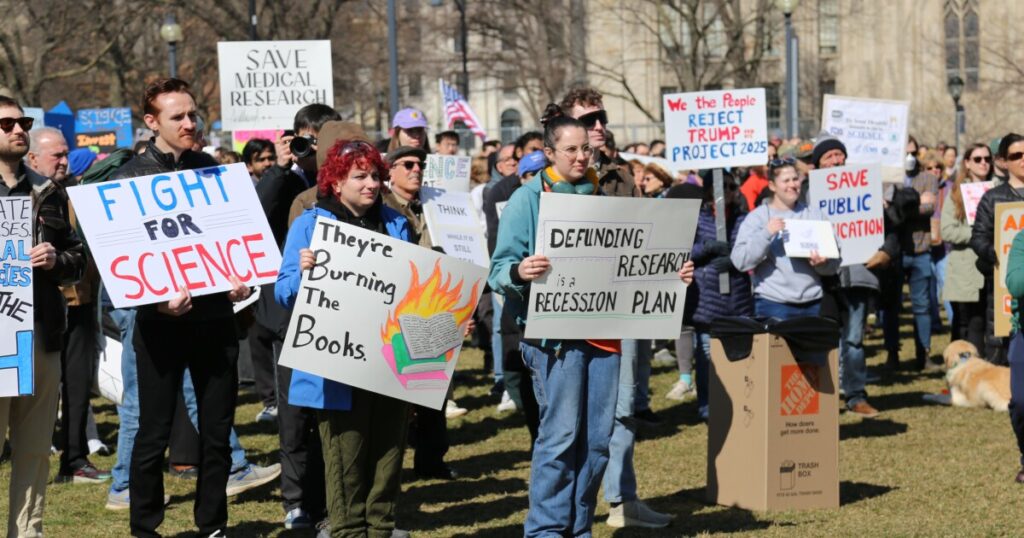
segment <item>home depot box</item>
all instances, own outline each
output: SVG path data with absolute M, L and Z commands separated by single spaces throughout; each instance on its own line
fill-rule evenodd
M 712 328 L 712 366 L 710 370 L 709 404 L 708 499 L 715 503 L 755 510 L 774 510 L 839 507 L 838 454 L 838 394 L 837 363 L 838 325 L 823 318 L 759 321 L 746 318 L 730 318 Z

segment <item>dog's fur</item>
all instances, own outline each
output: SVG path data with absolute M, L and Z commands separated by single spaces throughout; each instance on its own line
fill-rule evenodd
M 998 411 L 1007 411 L 1010 398 L 1010 368 L 994 365 L 979 357 L 976 347 L 968 341 L 956 340 L 949 344 L 943 354 L 947 382 L 950 388 L 952 405 L 963 407 L 989 407 Z

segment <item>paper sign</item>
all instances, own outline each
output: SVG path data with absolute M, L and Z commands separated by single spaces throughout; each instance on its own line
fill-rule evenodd
M 228 278 L 235 276 L 248 286 L 274 282 L 281 263 L 280 253 L 244 164 L 237 163 L 199 170 L 190 170 L 70 187 L 68 191 L 104 284 L 116 309 L 167 301 L 179 295 L 181 289 L 188 288 L 193 297 L 227 291 L 233 288 Z
M 994 181 L 966 183 L 961 184 L 961 192 L 967 223 L 973 226 L 979 202 L 984 194 L 994 186 Z
M 90 148 L 100 153 L 108 153 L 118 148 L 131 148 L 133 139 L 131 109 L 127 107 L 112 108 L 86 109 L 78 110 L 75 116 L 75 148 Z
M 508 202 L 507 201 L 497 202 L 495 204 L 496 213 L 499 219 L 500 219 L 501 216 Z
M 122 405 L 123 395 L 122 353 L 123 348 L 121 342 L 109 337 L 105 337 L 103 347 L 100 353 L 96 379 L 99 394 L 117 405 Z
M 884 224 L 881 169 L 878 164 L 862 166 L 854 165 L 810 171 L 809 196 L 811 206 L 820 209 L 832 224 L 842 252 L 842 266 L 847 266 L 866 263 L 884 243 Z
M 232 132 L 232 146 L 233 150 L 241 154 L 246 144 L 253 139 L 264 139 L 274 143 L 280 138 L 284 131 L 281 129 L 272 130 L 258 130 L 236 131 Z
M 765 92 L 763 88 L 683 93 L 663 95 L 663 106 L 666 135 L 666 156 L 677 166 L 686 170 L 741 166 L 765 165 L 768 161 L 766 107 Z
M 250 294 L 246 299 L 237 302 L 233 304 L 233 312 L 237 314 L 246 308 L 256 303 L 261 295 L 261 286 L 255 286 L 252 290 Z
M 470 194 L 465 192 L 449 191 L 428 187 L 422 187 L 420 193 L 427 225 L 435 245 L 441 246 L 446 254 L 485 267 L 490 267 L 486 239 L 483 233 L 483 226 L 476 215 Z
M 832 224 L 828 221 L 793 219 L 784 219 L 785 227 L 782 232 L 782 237 L 786 256 L 793 258 L 810 258 L 812 251 L 817 251 L 818 255 L 830 259 L 839 259 L 839 250 L 833 232 Z
M 1009 336 L 1011 330 L 1012 310 L 1012 297 L 1005 286 L 1006 271 L 1009 261 L 1009 252 L 1015 237 L 1024 226 L 1024 202 L 1005 202 L 995 204 L 995 225 L 994 244 L 998 261 L 998 266 L 995 271 L 993 300 L 994 314 L 994 335 L 1001 337 Z
M 472 159 L 467 156 L 456 156 L 429 154 L 427 158 L 426 167 L 423 174 L 422 181 L 423 186 L 439 188 L 454 192 L 470 192 L 471 165 Z
M 677 338 L 682 319 L 686 290 L 677 273 L 690 256 L 700 204 L 700 200 L 623 198 L 550 193 L 542 193 L 536 241 L 536 253 L 546 255 L 551 261 L 551 271 L 531 284 L 528 320 L 525 334 L 527 338 L 586 339 L 648 338 Z
M 303 107 L 312 104 L 323 104 L 334 107 L 333 74 L 330 40 L 313 41 L 270 41 L 218 42 L 222 129 L 228 131 L 247 130 L 292 129 L 295 113 Z
M 461 333 L 472 316 L 485 286 L 488 269 L 374 232 L 321 217 L 316 222 L 310 247 L 315 252 L 316 266 L 304 272 L 280 358 L 280 364 L 352 386 L 435 409 L 441 409 L 461 350 Z M 453 319 L 460 338 L 456 341 L 452 334 L 449 319 Z
M 905 101 L 890 101 L 830 95 L 825 95 L 823 100 L 821 128 L 842 141 L 847 149 L 847 163 L 878 163 L 882 165 L 883 181 L 900 182 L 904 175 L 904 161 L 906 154 L 907 133 L 909 113 L 909 103 Z
M 3 264 L 0 273 L 0 397 L 30 395 L 34 393 L 33 359 L 34 334 L 33 275 L 29 253 L 33 245 L 33 235 L 32 231 L 33 215 L 31 198 L 26 196 L 0 197 L 0 239 L 4 243 L 0 258 Z

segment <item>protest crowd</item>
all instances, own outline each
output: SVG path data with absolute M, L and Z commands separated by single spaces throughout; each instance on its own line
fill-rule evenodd
M 616 141 L 600 92 L 577 87 L 546 108 L 539 129 L 506 144 L 486 140 L 478 154 L 462 155 L 460 132 L 432 132 L 424 111 L 406 107 L 393 115 L 389 137 L 376 141 L 325 103 L 300 107 L 290 128 L 274 139 L 250 138 L 240 152 L 210 145 L 187 82 L 170 77 L 149 84 L 139 100 L 149 138 L 99 157 L 87 148 L 72 150 L 60 129 L 35 125 L 18 102 L 0 96 L 0 196 L 32 198 L 31 248 L 21 254 L 31 267 L 34 311 L 34 389 L 25 395 L 0 398 L 0 429 L 6 433 L 11 471 L 7 536 L 42 536 L 50 451 L 60 452 L 56 482 L 108 486 L 106 509 L 129 511 L 130 529 L 110 529 L 114 535 L 158 536 L 167 504 L 165 476 L 195 481 L 195 525 L 202 536 L 229 536 L 229 498 L 251 490 L 281 497 L 280 525 L 322 536 L 407 536 L 416 532 L 397 521 L 404 451 L 411 449 L 417 478 L 459 481 L 459 470 L 446 463 L 448 420 L 473 412 L 457 405 L 445 383 L 437 406 L 400 399 L 283 364 L 282 349 L 297 347 L 300 336 L 356 360 L 378 352 L 351 344 L 348 329 L 298 313 L 305 302 L 330 303 L 327 293 L 314 300 L 309 282 L 316 278 L 354 283 L 394 305 L 404 301 L 381 272 L 354 264 L 336 272 L 317 242 L 343 235 L 365 255 L 388 255 L 394 241 L 449 255 L 430 208 L 426 170 L 435 157 L 459 156 L 469 162 L 468 198 L 489 262 L 473 308 L 453 312 L 461 337 L 484 352 L 496 412 L 523 414 L 530 436 L 529 510 L 522 529 L 525 536 L 590 536 L 601 487 L 612 527 L 668 528 L 676 516 L 651 509 L 639 496 L 632 452 L 640 429 L 665 420 L 651 409 L 651 399 L 696 400 L 700 420 L 712 419 L 715 322 L 733 316 L 781 320 L 809 317 L 835 320 L 843 410 L 869 420 L 886 412 L 871 402 L 864 339 L 877 328 L 884 334 L 888 371 L 943 369 L 931 337 L 944 331 L 973 345 L 978 357 L 1013 369 L 1013 394 L 1024 394 L 1016 299 L 1024 295 L 1024 238 L 1014 240 L 1005 258 L 997 250 L 997 204 L 1024 201 L 1024 136 L 1012 133 L 958 149 L 941 142 L 929 147 L 909 136 L 897 178 L 884 181 L 877 220 L 828 228 L 803 255 L 788 250 L 801 221 L 823 222 L 866 205 L 867 197 L 820 201 L 814 182 L 866 181 L 848 170 L 848 142 L 824 130 L 810 141 L 767 135 L 757 164 L 719 169 L 677 166 L 679 152 L 664 140 Z M 556 284 L 557 261 L 536 243 L 548 235 L 542 202 L 554 193 L 579 199 L 642 199 L 694 208 L 685 234 L 688 254 L 657 270 L 684 294 L 674 338 L 593 338 L 556 326 L 528 336 L 534 308 L 594 308 L 614 295 L 568 293 L 574 284 Z M 177 204 L 236 196 L 223 185 L 234 163 L 244 166 L 255 194 L 249 212 L 264 216 L 282 261 L 259 287 L 246 284 L 261 268 L 253 242 L 226 243 L 226 257 L 200 252 L 189 273 L 180 253 L 123 263 L 120 275 L 154 300 L 127 305 L 94 254 L 106 243 L 87 220 L 137 202 L 141 214 L 167 218 L 147 229 L 152 240 L 210 227 L 166 203 L 180 177 Z M 112 450 L 98 440 L 91 403 L 99 353 L 108 338 L 120 343 L 122 396 L 118 404 L 117 461 L 111 470 L 96 468 L 89 455 Z M 248 344 L 256 393 L 263 405 L 255 421 L 276 425 L 280 462 L 265 467 L 251 462 L 233 426 L 239 391 L 238 355 L 243 340 Z M 1013 300 L 1013 337 L 996 337 L 994 303 L 1000 301 L 1000 260 L 1008 260 L 1005 286 Z M 879 237 L 857 263 L 844 263 L 845 242 L 835 256 L 825 249 L 849 234 Z M 651 365 L 677 367 L 678 379 L 667 394 L 650 393 Z M 910 304 L 914 360 L 900 362 L 900 315 Z M 221 262 L 237 271 L 214 293 L 199 292 L 204 266 L 212 287 Z M 402 348 L 389 360 L 404 385 L 435 378 L 399 376 L 404 364 L 421 365 Z M 1010 397 L 1010 420 L 1024 459 L 1024 410 Z M 70 202 L 88 187 L 103 200 L 96 214 Z M 185 280 L 161 291 L 153 273 L 178 267 Z M 626 235 L 599 239 L 580 230 L 565 242 L 641 241 Z M 253 267 L 236 267 L 231 248 L 246 248 Z M 973 201 L 962 186 L 987 182 L 983 195 Z M 332 309 L 356 312 L 365 307 L 341 299 Z

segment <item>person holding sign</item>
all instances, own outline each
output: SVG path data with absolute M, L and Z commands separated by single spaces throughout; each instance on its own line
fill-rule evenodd
M 328 518 L 332 535 L 389 536 L 395 527 L 395 506 L 400 488 L 400 474 L 408 424 L 409 403 L 326 379 L 293 369 L 289 394 L 289 404 L 317 409 L 326 476 Z M 318 176 L 318 201 L 315 207 L 307 210 L 294 221 L 285 244 L 282 264 L 274 290 L 277 301 L 288 310 L 293 308 L 298 294 L 303 272 L 311 269 L 316 263 L 314 252 L 309 249 L 317 217 L 340 221 L 409 242 L 413 237 L 407 219 L 383 203 L 381 195 L 382 181 L 388 175 L 388 168 L 375 148 L 363 141 L 338 140 L 331 148 Z
M 621 347 L 619 340 L 543 340 L 523 339 L 521 346 L 524 362 L 531 370 L 535 395 L 540 407 L 540 425 L 532 456 L 530 486 L 530 505 L 524 528 L 525 536 L 588 535 L 593 521 L 597 493 L 608 462 L 610 440 L 614 423 Z M 588 166 L 594 150 L 588 140 L 586 128 L 581 121 L 564 115 L 558 105 L 550 104 L 545 112 L 545 155 L 551 164 L 512 195 L 500 218 L 497 242 L 492 260 L 489 284 L 496 292 L 505 296 L 504 315 L 513 317 L 522 327 L 529 323 L 526 317 L 531 282 L 546 275 L 552 266 L 546 256 L 535 254 L 541 191 L 550 191 L 584 196 L 598 194 L 597 175 Z M 678 273 L 686 284 L 693 280 L 693 263 L 688 261 Z
M 25 308 L 30 308 L 34 326 L 31 349 L 18 349 L 18 356 L 31 357 L 33 380 L 32 395 L 0 398 L 0 437 L 9 436 L 11 451 L 7 536 L 42 536 L 45 493 L 48 478 L 50 448 L 57 409 L 61 371 L 60 354 L 66 327 L 65 299 L 58 286 L 72 284 L 80 278 L 85 266 L 84 248 L 69 221 L 67 198 L 63 189 L 51 180 L 32 171 L 22 160 L 29 149 L 29 132 L 33 123 L 18 103 L 5 95 L 0 98 L 0 197 L 31 197 L 32 246 L 26 254 L 30 261 L 33 304 L 19 306 L 8 303 L 3 310 L 8 317 Z M 5 204 L 1 207 L 14 208 L 14 204 Z
M 979 350 L 984 349 L 985 316 L 983 295 L 985 279 L 976 266 L 977 256 L 970 248 L 972 226 L 968 221 L 968 215 L 962 186 L 988 181 L 992 174 L 992 157 L 989 148 L 983 144 L 974 144 L 967 149 L 953 185 L 942 208 L 940 222 L 942 238 L 953 248 L 949 254 L 946 280 L 942 292 L 942 300 L 952 303 L 954 315 L 952 321 L 952 340 L 964 339 L 972 343 Z
M 794 160 L 786 158 L 772 161 L 769 166 L 769 188 L 773 196 L 748 215 L 741 225 L 730 257 L 735 267 L 742 272 L 753 271 L 753 292 L 755 300 L 755 314 L 760 317 L 773 317 L 784 319 L 801 316 L 819 316 L 822 296 L 821 276 L 836 275 L 840 263 L 840 259 L 826 259 L 813 249 L 808 258 L 792 258 L 787 255 L 783 243 L 783 235 L 787 220 L 802 220 L 825 221 L 825 217 L 820 211 L 800 202 L 801 184 Z

